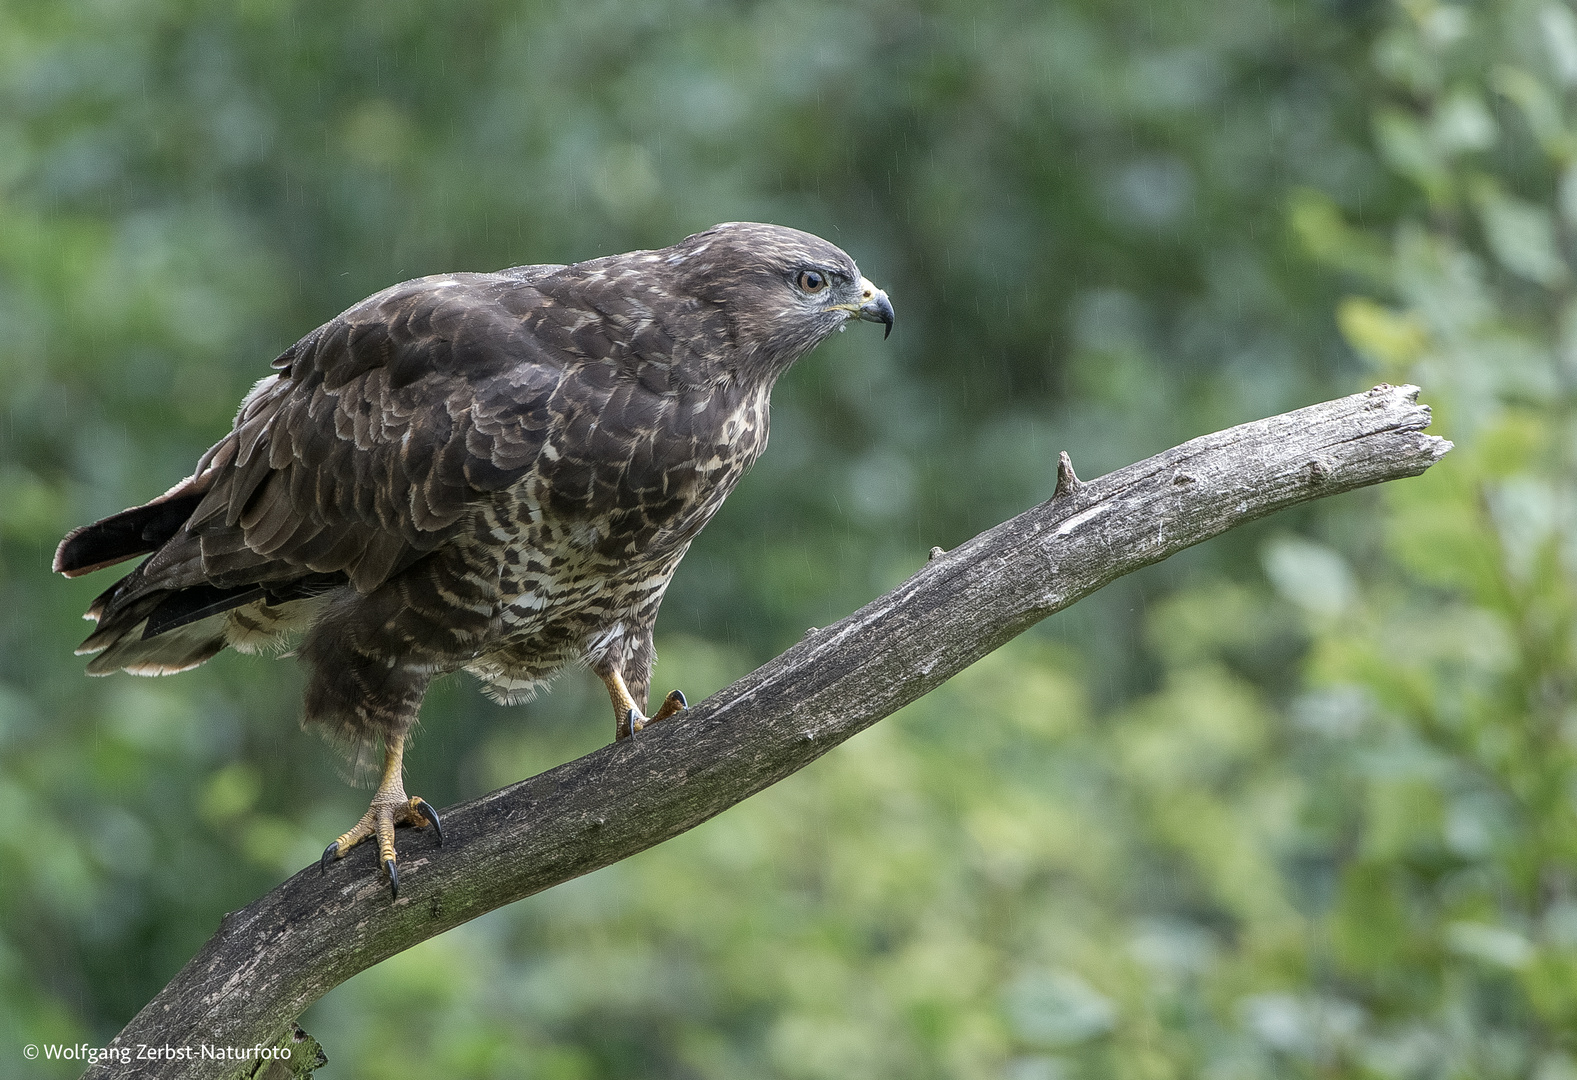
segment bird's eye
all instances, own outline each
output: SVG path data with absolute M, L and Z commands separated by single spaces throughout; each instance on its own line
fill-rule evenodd
M 822 291 L 827 285 L 827 278 L 823 273 L 813 270 L 801 270 L 796 278 L 796 284 L 804 292 L 812 294 Z

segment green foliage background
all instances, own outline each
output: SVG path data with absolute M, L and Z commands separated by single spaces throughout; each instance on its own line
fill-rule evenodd
M 23 1043 L 104 1043 L 234 909 L 312 860 L 364 807 L 323 743 L 294 729 L 301 675 L 292 663 L 228 656 L 171 680 L 86 679 L 70 651 L 104 575 L 68 583 L 46 573 L 51 548 L 67 528 L 155 495 L 189 469 L 275 353 L 349 303 L 399 278 L 658 247 L 721 219 L 778 220 L 840 241 L 895 299 L 897 332 L 845 334 L 800 364 L 777 389 L 772 447 L 680 568 L 660 624 L 658 684 L 702 696 L 910 574 L 926 557 L 1050 494 L 1058 448 L 1092 476 L 1203 432 L 1386 381 L 1418 380 L 1456 451 L 1426 476 L 1264 521 L 1109 587 L 788 781 L 676 841 L 423 944 L 334 990 L 303 1021 L 331 1055 L 322 1077 L 754 1078 L 1577 1077 L 1577 514 L 1572 394 L 1577 375 L 1577 15 L 1560 0 L 1057 2 L 742 0 L 295 3 L 253 0 L 0 0 L 0 1075 L 54 1077 L 79 1070 L 20 1057 Z M 591 750 L 612 736 L 599 686 L 575 672 L 531 706 L 496 709 L 459 678 L 432 693 L 409 763 L 409 786 L 443 806 Z

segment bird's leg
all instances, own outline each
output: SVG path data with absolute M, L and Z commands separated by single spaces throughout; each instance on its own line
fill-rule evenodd
M 436 812 L 426 801 L 418 797 L 408 797 L 403 787 L 403 751 L 406 735 L 402 732 L 391 736 L 385 742 L 385 764 L 381 780 L 367 812 L 354 827 L 325 848 L 319 867 L 325 871 L 329 863 L 343 857 L 352 847 L 373 836 L 377 841 L 380 862 L 388 873 L 394 898 L 398 897 L 399 879 L 394 841 L 395 825 L 408 824 L 418 827 L 433 825 L 439 845 L 443 842 L 442 827 Z
M 634 701 L 620 672 L 616 667 L 601 676 L 607 689 L 615 712 L 616 722 L 616 740 L 632 737 L 646 726 L 647 721 Z
M 676 689 L 667 695 L 656 714 L 649 718 L 644 717 L 633 699 L 619 670 L 616 668 L 600 676 L 607 687 L 616 715 L 616 740 L 631 737 L 652 724 L 671 717 L 688 706 L 683 692 Z

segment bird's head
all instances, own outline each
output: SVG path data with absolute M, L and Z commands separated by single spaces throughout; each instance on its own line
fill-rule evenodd
M 733 325 L 735 344 L 752 361 L 775 375 L 832 333 L 856 319 L 883 323 L 889 334 L 894 320 L 893 308 L 885 292 L 863 277 L 851 257 L 833 244 L 811 234 L 782 226 L 754 223 L 725 223 L 691 236 L 661 253 L 685 293 L 725 309 Z

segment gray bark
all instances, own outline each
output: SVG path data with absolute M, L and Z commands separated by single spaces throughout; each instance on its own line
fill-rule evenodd
M 362 845 L 322 876 L 314 865 L 222 922 L 217 933 L 115 1040 L 116 1046 L 235 1047 L 289 1045 L 295 1020 L 313 1001 L 357 972 L 438 933 L 499 907 L 635 854 L 685 831 L 803 767 L 841 742 L 917 698 L 1040 620 L 1123 575 L 1248 521 L 1307 500 L 1425 472 L 1452 444 L 1421 433 L 1430 420 L 1415 387 L 1384 387 L 1205 436 L 1087 483 L 1078 481 L 1064 453 L 1052 499 L 946 553 L 933 548 L 931 560 L 906 582 L 833 626 L 813 632 L 785 653 L 668 723 L 443 813 L 447 843 L 436 849 L 426 834 L 408 834 L 401 847 L 401 896 L 392 904 L 370 845 Z M 217 1077 L 236 1071 L 235 1063 L 200 1059 L 116 1066 L 113 1075 Z M 89 1076 L 112 1075 L 100 1065 Z

